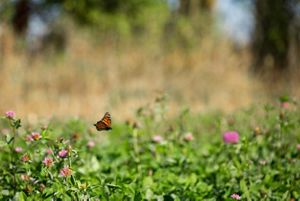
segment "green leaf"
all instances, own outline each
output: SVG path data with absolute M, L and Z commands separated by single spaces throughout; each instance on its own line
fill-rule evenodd
M 24 192 L 17 192 L 15 196 L 14 195 L 14 200 L 21 201 L 26 201 L 27 196 L 26 195 Z
M 3 141 L 0 140 L 0 147 L 3 147 L 7 145 L 7 143 Z
M 143 181 L 143 186 L 145 189 L 150 188 L 151 188 L 153 184 L 153 180 L 152 177 L 148 176 L 149 177 L 145 177 Z
M 8 141 L 7 139 L 7 144 L 10 144 L 14 139 L 14 137 L 11 137 Z M 7 136 L 7 138 L 8 138 L 8 137 Z
M 243 178 L 240 182 L 240 187 L 243 193 L 243 196 L 247 198 L 247 200 L 251 201 L 249 200 L 251 200 L 249 190 L 244 179 Z
M 5 189 L 1 191 L 1 194 L 7 196 L 11 193 L 8 192 L 10 191 Z
M 154 193 L 153 192 L 151 189 L 147 189 L 146 192 L 145 198 L 148 200 L 152 200 L 153 198 Z
M 19 119 L 15 120 L 13 123 L 13 127 L 17 129 L 21 127 L 21 120 Z

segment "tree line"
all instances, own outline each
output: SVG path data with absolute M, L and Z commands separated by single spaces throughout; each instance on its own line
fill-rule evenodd
M 293 69 L 299 66 L 300 50 L 300 0 L 265 0 L 261 1 L 257 0 L 252 3 L 254 3 L 255 28 L 252 40 L 251 49 L 253 60 L 253 68 L 254 72 L 263 72 L 272 71 L 282 72 Z M 136 20 L 138 14 L 145 11 L 145 8 L 163 7 L 167 8 L 168 4 L 167 0 L 90 0 L 42 0 L 38 1 L 32 0 L 1 0 L 4 2 L 0 6 L 0 17 L 11 25 L 15 33 L 20 36 L 24 36 L 28 28 L 30 17 L 34 15 L 38 15 L 45 19 L 49 16 L 49 10 L 54 9 L 59 10 L 61 14 L 67 14 L 75 21 L 80 24 L 86 26 L 97 26 L 104 22 L 100 17 L 107 16 L 122 15 L 131 20 Z M 192 21 L 194 17 L 202 13 L 211 13 L 215 0 L 179 0 L 175 2 L 179 5 L 173 10 L 168 8 L 169 12 L 174 13 L 170 16 L 179 16 Z

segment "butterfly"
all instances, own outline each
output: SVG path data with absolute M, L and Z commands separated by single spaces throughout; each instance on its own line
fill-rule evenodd
M 99 121 L 95 124 L 94 125 L 98 131 L 109 130 L 113 129 L 111 127 L 111 116 L 109 112 L 106 112 L 101 120 Z

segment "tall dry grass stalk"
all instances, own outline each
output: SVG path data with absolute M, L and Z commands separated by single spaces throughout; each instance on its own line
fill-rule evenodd
M 49 117 L 54 115 L 59 117 L 82 116 L 91 121 L 98 119 L 105 111 L 111 111 L 113 118 L 121 120 L 131 116 L 138 107 L 154 100 L 159 93 L 166 93 L 169 97 L 169 107 L 172 114 L 184 106 L 189 106 L 193 112 L 199 111 L 218 110 L 229 112 L 236 109 L 264 99 L 264 89 L 249 74 L 249 54 L 245 51 L 234 51 L 230 44 L 225 41 L 208 36 L 202 39 L 200 44 L 188 51 L 180 48 L 168 50 L 161 46 L 158 40 L 157 44 L 147 43 L 143 45 L 132 42 L 123 46 L 115 41 L 105 43 L 98 43 L 82 32 L 73 31 L 68 37 L 68 45 L 64 55 L 58 56 L 44 55 L 30 56 L 24 51 L 12 51 L 8 54 L 2 55 L 1 68 L 0 111 L 11 109 L 16 110 L 19 115 L 33 121 L 39 116 Z M 10 42 L 17 43 L 14 38 Z

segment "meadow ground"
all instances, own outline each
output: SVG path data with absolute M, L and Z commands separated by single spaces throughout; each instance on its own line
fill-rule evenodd
M 0 112 L 3 116 L 1 120 L 0 159 L 5 162 L 0 166 L 0 199 L 39 200 L 151 200 L 296 200 L 300 199 L 299 184 L 299 93 L 297 73 L 281 80 L 275 77 L 266 85 L 250 73 L 251 61 L 247 48 L 238 49 L 214 34 L 204 34 L 202 39 L 190 47 L 167 47 L 158 38 L 144 37 L 148 40 L 128 40 L 121 42 L 116 37 L 106 41 L 96 40 L 90 34 L 68 27 L 68 44 L 64 52 L 57 53 L 52 51 L 42 53 L 25 50 L 21 41 L 14 38 L 10 32 L 4 41 L 6 45 L 1 47 Z M 112 130 L 107 132 L 97 132 L 93 125 L 107 111 L 111 112 L 113 121 Z M 296 100 L 286 98 L 276 101 L 282 94 L 288 94 Z M 185 30 L 188 38 L 196 39 L 198 35 L 189 38 L 189 31 Z M 13 110 L 14 112 L 4 113 L 8 110 Z
M 195 114 L 186 109 L 170 118 L 165 117 L 167 104 L 164 98 L 159 98 L 153 103 L 138 109 L 135 117 L 132 121 L 125 123 L 119 123 L 113 122 L 111 131 L 105 132 L 99 132 L 83 119 L 76 119 L 65 121 L 52 119 L 51 121 L 33 125 L 27 122 L 22 122 L 13 111 L 6 112 L 1 119 L 1 127 L 0 160 L 5 161 L 0 168 L 0 199 L 33 200 L 167 200 L 300 200 L 300 187 L 299 160 L 300 153 L 299 136 L 299 106 L 297 101 L 284 99 L 282 103 L 261 105 L 238 111 L 229 115 L 216 112 Z
M 0 71 L 1 75 L 0 84 L 0 113 L 10 109 L 18 111 L 19 116 L 33 123 L 39 118 L 50 118 L 54 115 L 61 118 L 73 116 L 83 117 L 92 122 L 99 117 L 100 112 L 110 111 L 115 114 L 114 118 L 121 121 L 131 117 L 135 109 L 152 101 L 157 95 L 168 94 L 169 100 L 170 115 L 174 114 L 186 106 L 195 112 L 214 111 L 219 110 L 225 112 L 230 112 L 252 104 L 259 104 L 274 99 L 284 94 L 288 94 L 294 97 L 299 97 L 299 90 L 297 84 L 299 79 L 293 78 L 296 74 L 280 82 L 280 80 L 271 81 L 271 85 L 264 85 L 250 73 L 251 59 L 246 49 L 235 49 L 226 41 L 213 34 L 203 35 L 200 42 L 195 43 L 194 47 L 180 47 L 168 48 L 157 38 L 149 40 L 125 42 L 119 42 L 118 38 L 109 40 L 97 40 L 85 32 L 70 29 L 67 46 L 64 53 L 55 53 L 51 52 L 41 53 L 22 50 L 22 44 L 9 33 L 5 41 L 4 50 L 0 62 L 1 66 Z

